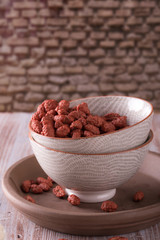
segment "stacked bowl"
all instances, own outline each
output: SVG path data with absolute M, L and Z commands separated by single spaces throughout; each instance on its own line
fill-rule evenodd
M 68 138 L 47 137 L 37 133 L 32 129 L 30 120 L 29 127 L 29 137 L 32 148 L 37 160 L 44 171 L 58 184 L 63 187 L 68 195 L 73 194 L 77 195 L 82 202 L 100 202 L 112 198 L 116 192 L 116 188 L 130 179 L 137 171 L 140 167 L 148 150 L 149 144 L 152 141 L 153 135 L 152 131 L 150 130 L 153 116 L 153 108 L 150 103 L 142 99 L 132 97 L 120 96 L 101 96 L 75 100 L 70 102 L 70 107 L 74 107 L 83 102 L 87 103 L 91 113 L 94 115 L 103 116 L 108 113 L 118 113 L 119 115 L 127 117 L 127 125 L 125 128 L 115 131 L 90 137 L 84 137 L 76 139 Z

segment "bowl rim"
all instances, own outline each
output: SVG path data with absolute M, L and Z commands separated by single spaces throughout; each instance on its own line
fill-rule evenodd
M 106 156 L 111 155 L 122 154 L 128 152 L 137 150 L 142 148 L 149 144 L 152 140 L 154 135 L 152 130 L 150 129 L 147 139 L 143 144 L 139 145 L 136 147 L 126 150 L 116 152 L 106 153 L 78 153 L 69 152 L 58 150 L 51 148 L 45 146 L 41 144 L 36 142 L 35 140 L 31 135 L 31 132 L 29 132 L 29 137 L 30 141 L 31 141 L 35 142 L 35 144 L 39 145 L 40 147 L 45 149 L 51 151 L 59 153 L 74 155 L 93 156 Z
M 106 136 L 107 135 L 114 134 L 118 133 L 117 134 L 122 131 L 135 126 L 139 124 L 144 121 L 152 115 L 153 111 L 153 105 L 148 101 L 144 99 L 136 97 L 128 96 L 119 96 L 109 95 L 107 96 L 96 96 L 83 98 L 75 99 L 68 102 L 73 102 L 79 100 L 97 98 L 97 97 L 102 98 L 114 97 L 119 98 L 131 98 L 140 100 L 145 102 L 150 105 L 151 109 L 150 113 L 145 118 L 138 122 L 129 126 L 125 126 L 127 127 L 111 132 L 105 133 L 99 135 L 95 135 L 90 137 L 83 137 L 76 139 L 71 138 L 67 137 L 68 138 L 51 137 L 45 136 L 38 133 L 34 131 L 33 130 L 31 126 L 31 124 L 32 116 L 29 122 L 29 129 L 32 133 L 33 132 L 39 136 L 41 136 L 43 138 L 59 140 L 61 140 L 68 141 L 66 140 L 76 141 L 87 139 Z

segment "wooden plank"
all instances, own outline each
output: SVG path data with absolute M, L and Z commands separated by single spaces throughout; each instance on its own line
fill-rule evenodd
M 31 113 L 0 113 L 0 134 L 1 138 L 0 145 L 0 181 L 5 172 L 13 163 L 26 156 L 32 154 L 32 151 L 29 143 L 28 136 L 28 122 L 31 117 Z M 73 236 L 65 234 L 54 232 L 36 225 L 30 221 L 24 216 L 13 208 L 6 199 L 3 193 L 0 184 L 0 223 L 4 228 L 6 232 L 6 240 L 15 240 L 19 239 L 24 240 L 57 240 L 60 238 L 65 238 L 69 240 L 106 240 L 110 238 L 106 236 L 102 237 L 87 237 Z M 160 240 L 160 223 L 147 229 L 125 235 L 130 240 Z M 156 113 L 153 120 L 153 124 L 152 128 L 155 136 L 153 142 L 150 149 L 160 153 L 160 114 Z

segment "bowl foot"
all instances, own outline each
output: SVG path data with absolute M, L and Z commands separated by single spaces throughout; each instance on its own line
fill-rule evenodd
M 102 202 L 110 199 L 113 197 L 114 197 L 115 193 L 116 193 L 116 189 L 112 189 L 103 191 L 92 191 L 94 192 L 86 191 L 78 191 L 70 189 L 65 188 L 65 191 L 67 195 L 69 195 L 73 194 L 80 198 L 81 202 L 94 203 L 98 202 Z

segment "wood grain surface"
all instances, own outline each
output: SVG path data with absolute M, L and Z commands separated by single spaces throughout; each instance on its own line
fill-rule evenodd
M 30 146 L 28 138 L 28 124 L 31 117 L 31 113 L 0 113 L 0 174 L 0 180 L 2 179 L 3 175 L 8 168 L 14 163 L 20 159 L 33 153 Z M 5 232 L 5 240 L 15 240 L 19 239 L 24 240 L 57 240 L 61 238 L 65 238 L 69 240 L 106 240 L 110 238 L 109 236 L 99 237 L 87 237 L 73 236 L 56 232 L 54 232 L 38 226 L 30 221 L 20 213 L 15 210 L 9 203 L 6 199 L 3 193 L 0 184 L 0 240 L 4 240 L 4 237 L 2 237 L 2 227 Z M 146 229 L 132 233 L 124 235 L 122 236 L 128 237 L 129 240 L 160 240 L 160 223 Z M 160 113 L 155 113 L 152 128 L 154 132 L 154 138 L 150 148 L 153 151 L 160 153 Z

